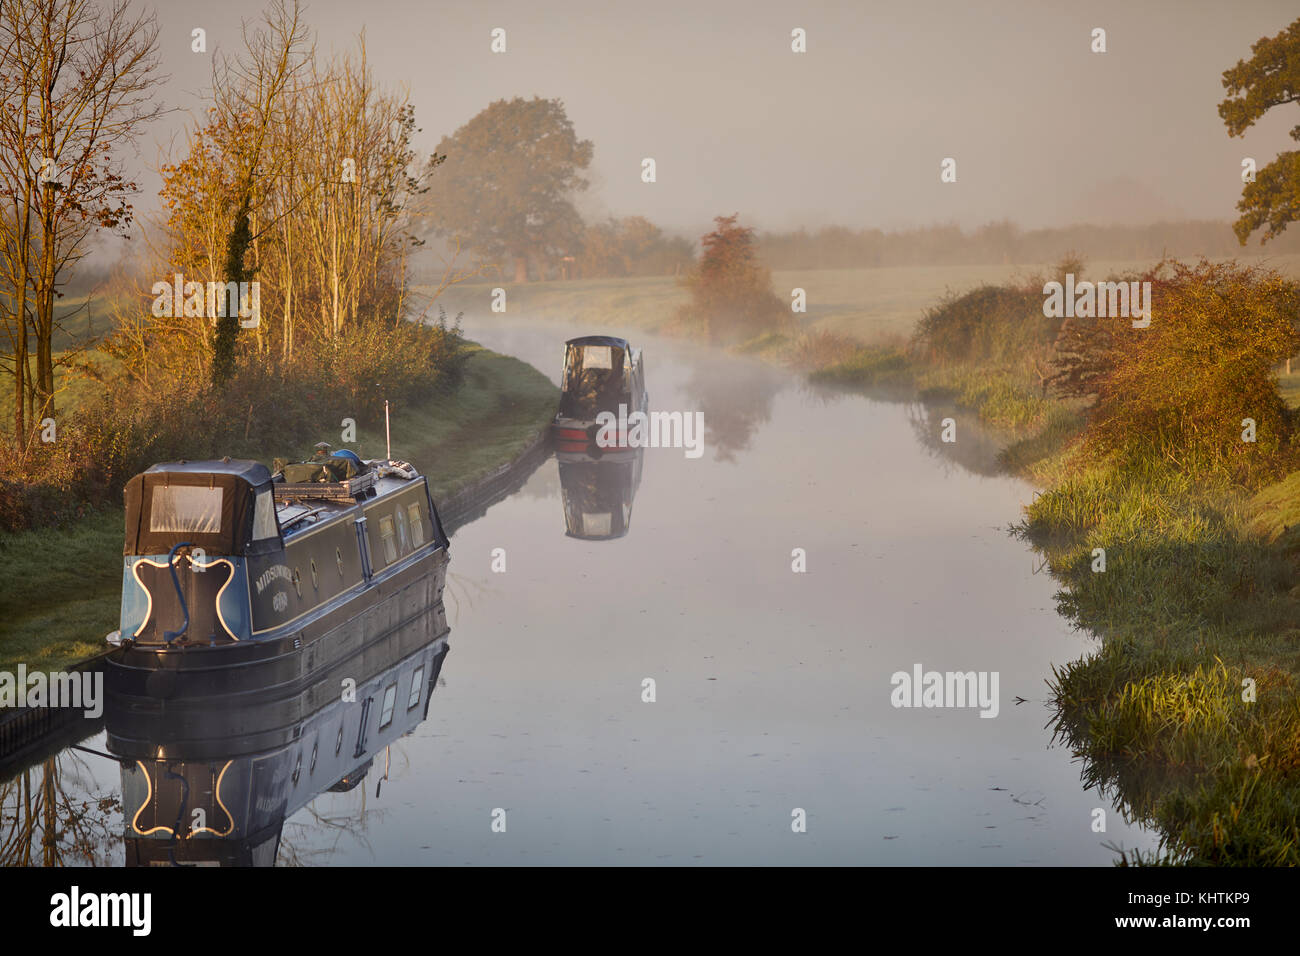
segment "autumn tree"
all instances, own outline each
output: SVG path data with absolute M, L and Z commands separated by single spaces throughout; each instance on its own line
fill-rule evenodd
M 253 217 L 257 214 L 267 181 L 273 181 L 280 174 L 284 156 L 267 148 L 275 129 L 284 127 L 286 91 L 311 58 L 297 0 L 289 7 L 284 0 L 278 0 L 255 31 L 244 27 L 245 50 L 240 57 L 215 59 L 213 85 L 217 122 L 228 136 L 233 169 L 232 207 L 221 275 L 228 284 L 249 281 L 253 271 L 246 259 L 254 241 Z M 222 384 L 233 374 L 239 318 L 231 309 L 216 317 L 213 347 L 212 379 L 215 384 Z
M 1251 46 L 1253 56 L 1224 72 L 1222 82 L 1229 95 L 1217 108 L 1231 137 L 1241 136 L 1271 109 L 1285 104 L 1300 103 L 1300 22 L 1299 18 L 1277 36 L 1262 38 Z M 1300 151 L 1290 150 L 1281 153 L 1271 162 L 1257 171 L 1254 181 L 1246 183 L 1237 208 L 1242 214 L 1234 225 L 1234 231 L 1243 246 L 1257 229 L 1266 228 L 1261 244 L 1280 235 L 1289 223 L 1300 217 Z M 1290 130 L 1291 138 L 1300 142 L 1300 124 Z
M 698 265 L 683 283 L 691 294 L 691 301 L 678 313 L 678 324 L 689 332 L 702 335 L 711 342 L 720 343 L 748 338 L 784 327 L 792 322 L 789 310 L 772 291 L 770 271 L 759 261 L 755 248 L 754 229 L 737 225 L 738 214 L 715 217 L 715 229 L 701 238 L 702 252 Z
M 684 238 L 666 236 L 658 226 L 641 216 L 629 216 L 618 219 L 612 217 L 605 221 L 590 224 L 585 227 L 580 254 L 576 257 L 580 274 L 589 277 L 645 276 L 669 274 L 694 264 L 692 244 Z
M 129 374 L 143 381 L 159 366 L 181 375 L 185 367 L 210 370 L 209 380 L 221 383 L 216 364 L 255 352 L 272 364 L 288 367 L 300 347 L 336 343 L 370 322 L 396 323 L 408 318 L 406 258 L 419 246 L 420 222 L 431 213 L 426 195 L 429 177 L 439 175 L 442 156 L 418 157 L 411 143 L 417 130 L 413 107 L 405 95 L 378 87 L 367 59 L 364 34 L 353 51 L 321 60 L 307 36 L 289 20 L 269 31 L 274 46 L 294 64 L 276 97 L 275 120 L 266 127 L 251 193 L 245 194 L 248 146 L 233 134 L 241 127 L 228 110 L 214 108 L 190 132 L 177 158 L 162 165 L 164 215 L 153 232 L 160 256 L 154 272 L 163 277 L 178 273 L 197 283 L 230 281 L 232 234 L 242 246 L 241 273 L 257 276 L 260 293 L 259 324 L 227 353 L 221 323 L 238 331 L 238 317 L 207 314 L 144 316 L 118 323 L 119 331 L 109 346 Z M 474 273 L 452 261 L 439 286 L 444 288 Z M 260 69 L 244 69 L 245 83 L 263 74 Z M 270 60 L 270 74 L 278 72 L 282 57 Z M 244 216 L 246 194 L 253 198 Z M 247 234 L 236 229 L 246 219 Z M 266 40 L 252 40 L 256 51 Z M 247 62 L 263 62 L 250 53 Z
M 1066 349 L 1081 356 L 1061 383 L 1065 394 L 1096 396 L 1089 417 L 1088 442 L 1102 454 L 1116 453 L 1131 462 L 1166 462 L 1188 473 L 1217 468 L 1244 482 L 1267 477 L 1288 466 L 1294 422 L 1277 388 L 1276 365 L 1295 350 L 1300 309 L 1300 285 L 1270 269 L 1203 260 L 1193 267 L 1171 259 L 1145 281 L 1152 281 L 1152 321 L 1149 327 L 1133 331 L 1127 319 L 1092 320 L 1093 338 L 1078 341 Z M 1248 426 L 1253 437 L 1242 440 Z
M 0 5 L 0 202 L 0 312 L 12 350 L 4 359 L 4 370 L 13 377 L 15 442 L 22 449 L 31 429 L 55 412 L 55 304 L 73 266 L 87 251 L 87 239 L 98 230 L 123 233 L 132 222 L 135 185 L 124 176 L 120 155 L 162 110 L 154 90 L 164 78 L 157 73 L 157 29 L 153 16 L 133 12 L 129 0 L 26 0 Z
M 515 282 L 527 282 L 530 260 L 541 268 L 580 248 L 583 224 L 573 202 L 574 194 L 586 189 L 589 183 L 582 175 L 592 161 L 592 141 L 578 139 L 560 99 L 498 100 L 438 144 L 436 152 L 448 158 L 430 194 L 437 213 L 434 229 L 438 235 L 458 239 L 485 257 L 513 260 Z

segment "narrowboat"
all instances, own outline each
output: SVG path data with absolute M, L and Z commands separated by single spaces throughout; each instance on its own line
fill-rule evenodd
M 592 334 L 566 341 L 560 404 L 553 422 L 553 432 L 557 454 L 575 453 L 597 457 L 608 454 L 626 453 L 630 450 L 625 431 L 618 430 L 614 441 L 601 445 L 596 440 L 599 429 L 597 416 L 607 412 L 617 418 L 623 405 L 624 416 L 649 410 L 641 350 L 633 348 L 624 338 Z
M 322 792 L 349 792 L 371 777 L 378 796 L 387 776 L 388 747 L 424 722 L 448 650 L 445 636 L 404 653 L 402 642 L 392 635 L 355 663 L 352 684 L 342 693 L 339 685 L 320 680 L 300 694 L 235 711 L 216 701 L 190 712 L 182 724 L 165 715 L 144 716 L 110 697 L 105 712 L 107 747 L 120 760 L 125 860 L 126 866 L 272 866 L 278 857 L 285 822 Z
M 158 464 L 131 479 L 125 490 L 125 543 L 120 628 L 108 637 L 116 647 L 106 661 L 106 691 L 126 707 L 148 715 L 168 710 L 180 721 L 188 708 L 204 708 L 215 700 L 236 711 L 248 703 L 250 720 L 267 693 L 295 698 L 325 675 L 351 673 L 376 646 L 396 640 L 398 651 L 447 635 L 443 599 L 449 547 L 425 478 L 407 463 L 388 460 L 362 461 L 350 452 L 319 453 L 313 462 L 281 466 L 274 475 L 264 464 L 247 460 L 184 461 Z
M 585 540 L 608 540 L 622 537 L 629 532 L 633 501 L 641 480 L 644 448 L 633 449 L 630 457 L 594 458 L 572 454 L 557 456 L 567 536 Z

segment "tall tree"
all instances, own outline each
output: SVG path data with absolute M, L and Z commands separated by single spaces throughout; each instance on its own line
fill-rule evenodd
M 1224 72 L 1222 82 L 1229 95 L 1217 108 L 1231 137 L 1241 136 L 1273 107 L 1300 102 L 1300 18 L 1276 36 L 1259 40 L 1251 46 L 1253 56 Z M 1246 182 L 1237 208 L 1243 214 L 1234 225 L 1234 231 L 1243 246 L 1254 231 L 1266 227 L 1261 243 L 1280 235 L 1289 223 L 1300 218 L 1300 151 L 1283 151 L 1269 164 L 1257 171 L 1254 182 Z M 1300 142 L 1300 124 L 1290 130 L 1291 138 Z
M 579 249 L 584 225 L 573 203 L 573 195 L 590 185 L 583 175 L 594 155 L 591 141 L 578 139 L 560 99 L 497 100 L 439 144 L 435 152 L 448 157 L 432 188 L 431 201 L 436 211 L 436 234 L 455 239 L 486 257 L 513 259 L 515 282 L 527 282 L 530 258 L 542 267 Z
M 119 155 L 162 110 L 153 91 L 165 78 L 157 73 L 157 27 L 152 15 L 133 14 L 129 0 L 26 0 L 0 5 L 0 201 L 0 311 L 13 348 L 6 370 L 13 375 L 15 442 L 22 448 L 36 422 L 55 413 L 54 305 L 71 267 L 86 253 L 86 239 L 97 230 L 125 231 L 133 219 L 130 197 L 137 187 L 124 177 Z
M 274 182 L 284 158 L 267 148 L 275 130 L 286 124 L 286 92 L 312 57 L 297 0 L 290 5 L 278 0 L 264 15 L 261 27 L 253 31 L 244 28 L 245 50 L 240 57 L 215 61 L 213 84 L 217 120 L 232 138 L 234 174 L 230 228 L 226 239 L 222 272 L 226 283 L 248 282 L 253 272 L 246 259 L 254 240 L 253 218 L 266 191 L 264 182 Z M 234 372 L 239 316 L 230 310 L 216 318 L 212 372 L 213 384 L 224 384 Z
M 243 212 L 249 146 L 233 135 L 228 112 L 218 109 L 191 130 L 176 159 L 162 165 L 164 210 L 158 222 L 159 261 L 152 271 L 169 276 L 178 272 L 198 282 L 225 282 L 232 268 L 258 277 L 261 319 L 255 334 L 238 337 L 236 316 L 227 316 L 224 362 L 255 349 L 264 361 L 287 369 L 299 348 L 329 344 L 373 321 L 391 323 L 407 317 L 406 259 L 428 209 L 425 179 L 437 170 L 443 157 L 418 158 L 410 142 L 418 129 L 406 93 L 382 89 L 373 77 L 362 36 L 354 51 L 320 60 L 310 42 L 301 42 L 303 60 L 280 90 L 263 145 L 246 217 Z M 109 344 L 126 372 L 144 381 L 156 370 L 183 375 L 199 371 L 216 384 L 222 317 L 203 312 L 119 322 L 119 333 Z M 438 291 L 474 274 L 449 267 Z M 240 254 L 237 264 L 231 254 L 233 235 Z M 233 232 L 243 221 L 248 231 Z

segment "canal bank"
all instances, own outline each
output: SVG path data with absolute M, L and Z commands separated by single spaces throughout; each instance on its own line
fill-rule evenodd
M 13 671 L 20 662 L 45 671 L 61 669 L 102 652 L 104 635 L 116 627 L 121 590 L 122 510 L 118 508 L 91 515 L 72 525 L 0 536 L 0 579 L 6 582 L 0 601 L 0 671 Z M 554 411 L 559 392 L 537 370 L 508 356 L 471 345 L 463 380 L 456 391 L 407 408 L 394 408 L 392 421 L 393 457 L 412 461 L 428 477 L 436 503 L 476 500 L 475 485 L 493 478 L 536 445 Z M 364 457 L 381 457 L 386 453 L 383 430 L 358 430 L 356 448 Z M 308 437 L 340 445 L 339 429 L 321 423 Z M 301 449 L 266 449 L 265 461 L 287 452 L 308 456 L 310 440 Z
M 1081 756 L 1084 779 L 1115 795 L 1126 813 L 1162 834 L 1158 853 L 1126 856 L 1124 861 L 1250 866 L 1300 865 L 1300 806 L 1296 741 L 1300 739 L 1300 669 L 1294 652 L 1300 608 L 1300 481 L 1294 445 L 1296 377 L 1278 373 L 1286 342 L 1270 351 L 1237 329 L 1272 318 L 1274 299 L 1260 293 L 1257 279 L 1203 268 L 1177 277 L 1184 288 L 1213 287 L 1223 307 L 1203 314 L 1184 306 L 1177 283 L 1166 291 L 1165 322 L 1109 356 L 1093 343 L 1065 353 L 1064 368 L 1083 354 L 1090 375 L 1112 376 L 1125 387 L 1101 385 L 1095 406 L 1078 386 L 1064 398 L 1048 396 L 1043 352 L 925 360 L 926 348 L 943 338 L 919 339 L 912 348 L 852 346 L 845 355 L 829 350 L 811 380 L 884 398 L 907 393 L 929 403 L 946 402 L 1002 432 L 996 470 L 1026 477 L 1040 488 L 1016 528 L 1062 587 L 1055 600 L 1063 617 L 1099 638 L 1098 648 L 1054 670 L 1051 681 L 1055 738 Z M 1178 367 L 1177 381 L 1166 382 L 1151 368 Z M 1285 315 L 1271 327 L 1283 341 L 1290 330 Z M 981 313 L 971 321 L 995 324 L 1000 316 Z M 989 334 L 988 341 L 1012 340 L 1010 333 Z

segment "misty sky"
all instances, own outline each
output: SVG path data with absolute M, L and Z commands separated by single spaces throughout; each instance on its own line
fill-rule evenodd
M 1293 144 L 1286 132 L 1300 121 L 1300 109 L 1281 108 L 1241 139 L 1229 139 L 1215 108 L 1224 95 L 1219 78 L 1259 37 L 1276 35 L 1298 15 L 1296 1 L 1168 2 L 714 2 L 488 2 L 473 0 L 311 0 L 305 10 L 322 52 L 344 49 L 363 27 L 378 81 L 408 88 L 423 132 L 417 143 L 423 153 L 494 99 L 517 96 L 561 97 L 578 134 L 596 144 L 584 214 L 643 214 L 666 228 L 697 235 L 714 215 L 739 211 L 746 222 L 769 230 L 828 224 L 888 228 L 953 221 L 967 227 L 1007 218 L 1029 227 L 1087 221 L 1131 223 L 1166 218 L 1235 218 L 1242 156 L 1253 156 L 1261 167 Z M 200 106 L 214 47 L 233 50 L 240 42 L 240 19 L 259 15 L 261 0 L 172 0 L 157 3 L 169 103 L 189 112 Z M 140 162 L 150 166 L 185 118 L 176 113 L 142 141 Z M 209 56 L 189 51 L 193 27 L 207 29 Z M 490 53 L 490 30 L 507 29 L 508 53 Z M 657 159 L 658 183 L 640 182 L 641 158 Z M 1108 53 L 1090 53 L 1091 29 L 1106 28 Z M 958 182 L 941 184 L 939 162 L 956 158 Z M 807 30 L 808 53 L 790 52 L 792 28 Z M 156 202 L 157 179 L 146 175 L 141 208 Z

